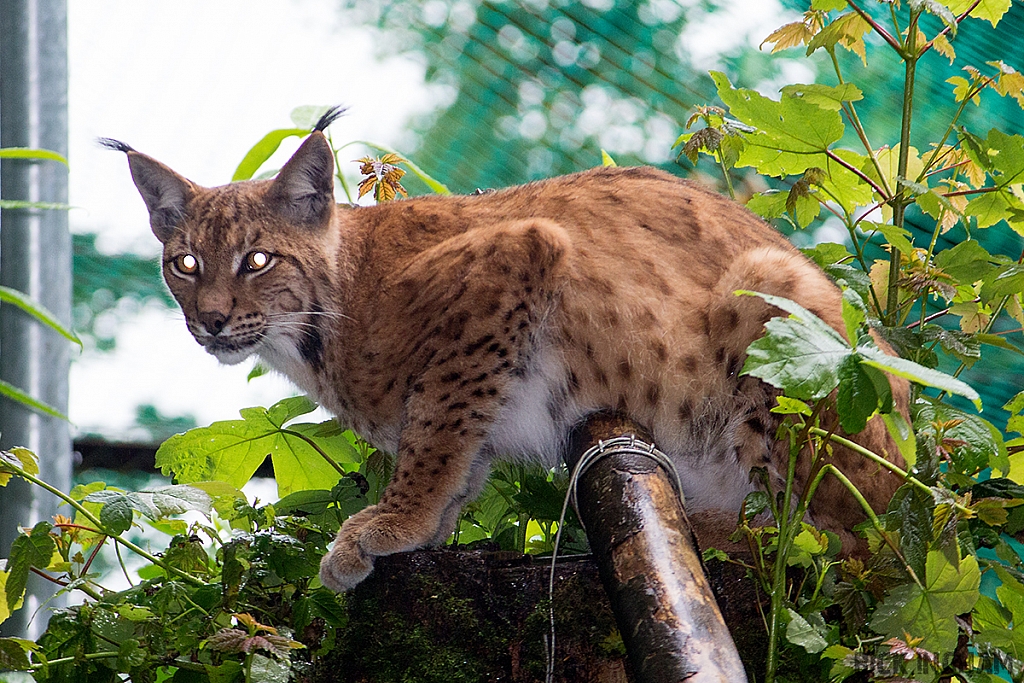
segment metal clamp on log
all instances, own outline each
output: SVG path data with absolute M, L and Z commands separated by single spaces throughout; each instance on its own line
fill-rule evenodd
M 598 414 L 589 418 L 575 434 L 567 460 L 571 470 L 586 456 L 575 485 L 577 513 L 583 523 L 638 683 L 747 681 L 741 661 L 704 574 L 690 525 L 677 492 L 678 481 L 670 461 L 650 444 L 654 441 L 634 423 L 617 415 Z

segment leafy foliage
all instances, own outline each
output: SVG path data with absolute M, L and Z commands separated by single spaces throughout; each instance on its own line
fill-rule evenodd
M 828 677 L 838 681 L 860 671 L 874 681 L 900 676 L 929 681 L 960 673 L 965 680 L 983 680 L 994 659 L 1016 676 L 1022 672 L 1020 650 L 1006 625 L 1015 624 L 1009 605 L 1020 601 L 1018 574 L 1024 566 L 1015 548 L 1022 505 L 1019 439 L 1006 442 L 996 425 L 945 401 L 946 394 L 959 394 L 980 406 L 980 395 L 955 377 L 978 362 L 986 345 L 1020 350 L 996 329 L 1020 328 L 1024 280 L 1019 278 L 1022 256 L 993 253 L 973 237 L 973 231 L 1000 226 L 1021 234 L 1024 139 L 993 128 L 980 135 L 962 124 L 966 107 L 985 89 L 1016 99 L 1019 84 L 999 62 L 964 67 L 968 77 L 955 77 L 948 127 L 941 139 L 911 145 L 915 65 L 932 47 L 954 61 L 956 28 L 974 15 L 997 25 L 1010 3 L 913 3 L 883 20 L 854 2 L 815 1 L 801 21 L 783 27 L 766 38 L 775 51 L 805 45 L 807 54 L 826 52 L 838 85 L 786 85 L 778 101 L 732 85 L 723 74 L 712 74 L 725 108 L 701 117 L 705 126 L 680 137 L 683 154 L 708 153 L 725 173 L 744 166 L 776 179 L 780 188 L 753 197 L 747 205 L 764 217 L 800 230 L 822 215 L 845 228 L 847 244 L 820 244 L 806 253 L 846 286 L 843 304 L 846 339 L 789 300 L 760 295 L 789 316 L 770 320 L 765 335 L 750 346 L 744 370 L 784 391 L 777 411 L 788 416 L 782 431 L 791 443 L 791 458 L 810 456 L 814 482 L 791 503 L 789 488 L 777 498 L 751 493 L 740 530 L 759 550 L 752 570 L 772 596 L 767 680 L 783 677 L 788 662 L 805 662 L 809 653 L 833 662 Z M 882 516 L 865 507 L 865 528 L 873 553 L 869 560 L 836 560 L 828 543 L 808 546 L 803 514 L 819 480 L 830 475 L 853 487 L 826 457 L 832 443 L 856 446 L 817 424 L 822 409 L 835 408 L 843 431 L 854 434 L 881 413 L 912 469 L 899 472 L 907 482 Z M 883 93 L 856 86 L 842 70 L 868 66 L 871 40 L 880 40 L 907 65 L 899 141 L 873 146 L 857 109 Z M 894 413 L 883 371 L 914 382 L 914 439 Z M 800 587 L 790 585 L 784 568 L 797 563 L 812 574 Z M 1005 405 L 1011 416 L 1007 431 L 1021 431 L 1022 399 Z M 899 349 L 902 359 L 881 353 L 871 329 Z M 942 250 L 940 237 L 961 228 L 968 239 Z M 931 225 L 927 242 L 907 222 L 910 214 Z M 770 511 L 774 526 L 762 527 L 747 521 L 758 511 Z M 982 595 L 983 575 L 1001 584 L 993 593 Z M 928 14 L 941 22 L 931 35 L 924 31 Z M 842 612 L 840 623 L 829 624 L 829 606 Z M 849 149 L 848 126 L 856 133 L 857 150 Z M 888 255 L 871 260 L 879 243 Z M 843 51 L 853 52 L 855 60 L 840 59 Z M 877 454 L 861 453 L 883 466 Z M 720 151 L 728 138 L 730 154 Z

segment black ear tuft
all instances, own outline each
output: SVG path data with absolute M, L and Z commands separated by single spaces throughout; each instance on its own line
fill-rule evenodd
M 120 141 L 110 138 L 104 138 L 97 138 L 96 142 L 102 147 L 108 149 L 125 153 L 134 152 L 135 150 L 130 146 Z
M 288 162 L 284 165 L 268 190 L 267 201 L 273 208 L 293 222 L 319 227 L 326 225 L 330 218 L 334 204 L 333 185 L 334 156 L 324 134 L 315 132 L 306 139 Z
M 348 108 L 341 105 L 337 105 L 329 108 L 321 117 L 315 125 L 313 130 L 321 132 L 323 131 L 336 120 L 346 113 Z

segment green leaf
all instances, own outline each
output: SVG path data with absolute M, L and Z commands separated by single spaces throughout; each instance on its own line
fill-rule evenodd
M 299 416 L 310 413 L 317 408 L 317 404 L 311 400 L 306 396 L 297 396 L 283 399 L 272 406 L 266 411 L 267 417 L 272 424 L 280 427 Z
M 212 506 L 222 518 L 231 519 L 235 516 L 235 501 L 247 502 L 244 493 L 227 483 L 218 481 L 206 481 L 204 482 L 194 482 L 188 485 L 205 492 L 210 497 Z
M 856 291 L 850 288 L 844 288 L 842 294 L 841 313 L 849 340 L 855 340 L 859 337 L 861 328 L 866 325 L 868 312 L 863 299 Z
M 945 437 L 961 443 L 952 450 L 952 464 L 955 469 L 969 475 L 991 466 L 1004 472 L 1008 469 L 1007 452 L 1001 432 L 985 419 L 968 413 L 945 403 L 936 401 L 924 403 L 918 407 L 915 419 L 918 426 L 918 432 L 938 435 L 933 423 L 956 423 L 943 431 Z
M 863 99 L 863 93 L 854 83 L 844 83 L 837 86 L 830 86 L 822 84 L 796 84 L 784 86 L 781 90 L 783 96 L 791 97 L 811 103 L 823 109 L 835 111 L 840 111 L 843 102 L 856 101 Z
M 951 393 L 963 396 L 972 401 L 980 411 L 981 401 L 977 392 L 967 384 L 947 374 L 926 367 L 905 359 L 887 355 L 875 347 L 865 346 L 858 346 L 856 350 L 863 356 L 863 362 L 884 371 L 904 378 L 919 384 L 936 388 Z
M 14 200 L 0 199 L 0 209 L 11 210 L 37 209 L 40 210 L 69 210 L 75 207 L 62 203 L 44 202 L 21 200 Z
M 824 192 L 840 204 L 846 212 L 853 213 L 855 208 L 870 205 L 873 201 L 873 188 L 866 181 L 833 158 L 828 157 L 824 168 L 826 172 L 825 177 L 821 180 L 820 185 Z M 838 157 L 854 168 L 863 168 L 871 165 L 867 157 L 845 149 L 837 149 L 832 152 Z
M 778 396 L 776 399 L 777 405 L 771 409 L 771 413 L 784 414 L 799 414 L 807 416 L 812 415 L 812 409 L 808 404 L 802 401 L 785 396 Z
M 156 489 L 133 492 L 123 492 L 111 489 L 107 489 L 91 493 L 84 498 L 86 502 L 103 504 L 100 514 L 100 520 L 109 531 L 118 535 L 131 527 L 134 510 L 151 519 L 156 520 L 172 515 L 194 510 L 209 514 L 213 503 L 210 495 L 196 487 L 185 485 L 173 485 Z
M 83 342 L 72 331 L 62 325 L 55 315 L 22 292 L 11 288 L 0 286 L 0 303 L 7 303 L 15 305 L 36 319 L 74 343 L 81 347 Z
M 218 422 L 171 437 L 157 451 L 156 464 L 166 474 L 173 474 L 177 481 L 184 483 L 213 480 L 223 481 L 239 489 L 249 480 L 268 455 L 272 458 L 280 496 L 284 496 L 296 490 L 331 489 L 342 474 L 321 456 L 308 441 L 313 441 L 336 462 L 357 462 L 358 455 L 350 442 L 341 434 L 328 438 L 316 436 L 323 426 L 316 424 L 289 425 L 284 430 L 272 420 L 266 408 L 248 408 L 240 411 L 244 419 Z M 292 412 L 304 410 L 309 405 L 300 400 L 285 403 L 275 410 L 275 418 L 280 419 Z
M 617 167 L 617 164 L 611 156 L 603 149 L 601 149 L 601 153 L 602 165 L 605 167 Z
M 966 240 L 949 249 L 943 251 L 936 255 L 935 260 L 936 264 L 955 279 L 965 283 L 972 283 L 982 280 L 994 268 L 993 261 L 993 256 L 984 249 L 977 240 Z
M 818 266 L 823 268 L 851 258 L 853 256 L 844 244 L 832 243 L 827 242 L 820 243 L 811 248 L 800 249 L 806 256 L 814 261 Z
M 894 588 L 877 609 L 869 625 L 873 630 L 885 636 L 903 638 L 905 632 L 916 638 L 923 638 L 919 646 L 934 652 L 951 652 L 956 645 L 958 632 L 955 616 L 971 611 L 979 597 L 980 575 L 977 560 L 974 556 L 968 556 L 961 560 L 957 569 L 940 550 L 928 552 L 924 588 L 912 583 Z
M 1005 220 L 1019 233 L 1023 231 L 1017 227 L 1018 221 L 1011 221 L 1017 211 L 1024 210 L 1024 204 L 1017 197 L 1006 191 L 1000 190 L 985 193 L 971 199 L 964 210 L 964 215 L 976 217 L 979 228 L 986 228 Z
M 50 150 L 19 147 L 10 147 L 6 148 L 0 148 L 0 158 L 54 160 L 68 167 L 68 162 L 66 158 L 58 153 Z
M 811 5 L 812 9 L 823 11 L 828 11 L 845 9 L 847 6 L 846 0 L 812 0 Z
M 38 458 L 33 452 L 21 447 L 14 447 L 9 451 L 0 451 L 0 486 L 6 486 L 13 474 L 9 471 L 3 471 L 3 465 L 5 462 L 14 467 L 19 469 L 28 474 L 35 475 L 39 474 Z
M 61 419 L 67 421 L 68 417 L 53 407 L 32 397 L 28 394 L 20 389 L 0 379 L 0 395 L 8 398 L 24 405 L 39 413 Z
M 874 383 L 861 365 L 859 355 L 853 354 L 843 358 L 838 369 L 837 410 L 841 428 L 848 434 L 856 434 L 864 429 L 867 421 L 877 408 L 878 398 Z
M 726 76 L 719 72 L 710 72 L 717 86 L 719 97 L 729 106 L 731 114 L 744 123 L 758 129 L 755 133 L 746 135 L 747 144 L 738 161 L 736 166 L 753 166 L 763 173 L 776 176 L 791 175 L 801 173 L 814 166 L 827 168 L 824 152 L 842 137 L 844 129 L 839 112 L 827 110 L 795 96 L 785 96 L 778 102 L 769 99 L 750 89 L 734 89 Z
M 282 142 L 289 137 L 303 137 L 310 133 L 310 129 L 300 128 L 292 128 L 288 129 L 279 129 L 269 132 L 248 151 L 236 169 L 232 177 L 232 182 L 251 179 L 256 172 L 277 150 Z
M 805 228 L 818 216 L 821 210 L 821 204 L 813 192 L 808 194 L 799 194 L 793 198 L 791 203 L 787 197 L 787 210 L 792 203 L 792 209 L 789 210 L 790 214 L 794 219 L 800 228 Z
M 251 382 L 252 380 L 269 373 L 270 371 L 269 367 L 261 363 L 257 362 L 250 371 L 247 376 L 247 382 Z
M 49 522 L 41 521 L 34 526 L 29 535 L 19 535 L 12 543 L 7 564 L 6 600 L 8 610 L 12 612 L 24 593 L 30 568 L 45 568 L 49 565 L 56 546 L 54 539 L 49 532 L 52 527 Z
M 826 648 L 828 643 L 818 630 L 811 625 L 808 620 L 792 609 L 787 608 L 789 619 L 786 629 L 786 637 L 789 642 L 802 647 L 809 653 L 813 654 L 820 652 Z M 821 630 L 825 628 L 824 622 L 819 614 L 815 614 Z
M 890 434 L 896 443 L 908 467 L 912 469 L 916 465 L 917 453 L 916 435 L 906 420 L 900 413 L 893 411 L 881 415 Z
M 765 192 L 755 194 L 747 201 L 746 207 L 766 220 L 778 218 L 782 216 L 786 211 L 786 207 L 788 194 L 777 190 L 769 190 Z
M 998 297 L 1014 295 L 1024 292 L 1024 266 L 1014 264 L 995 269 L 987 275 L 981 294 L 984 301 L 988 301 Z
M 789 318 L 774 317 L 765 324 L 766 334 L 749 345 L 742 374 L 753 375 L 782 390 L 792 397 L 808 400 L 821 399 L 835 388 L 838 381 L 837 369 L 845 358 L 852 353 L 850 346 L 838 333 L 818 318 L 795 302 L 781 297 L 740 290 L 737 294 L 758 296 L 770 304 L 791 313 Z
M 837 44 L 858 53 L 866 63 L 864 49 L 863 36 L 871 30 L 870 26 L 857 12 L 850 12 L 838 17 L 822 29 L 809 43 L 806 53 L 807 57 L 820 48 L 824 48 L 828 51 L 832 52 Z
M 19 638 L 0 638 L 0 670 L 26 671 L 32 668 L 27 653 L 33 649 L 36 644 L 31 641 Z
M 888 243 L 892 245 L 902 253 L 911 256 L 915 252 L 911 242 L 912 234 L 910 231 L 891 224 L 877 223 L 865 221 L 862 224 L 864 230 L 872 229 L 877 230 L 885 237 Z
M 994 28 L 1006 12 L 1010 9 L 1012 0 L 981 0 L 971 13 L 970 17 L 989 21 Z M 974 4 L 974 0 L 946 0 L 945 4 L 953 14 L 958 15 L 962 14 Z

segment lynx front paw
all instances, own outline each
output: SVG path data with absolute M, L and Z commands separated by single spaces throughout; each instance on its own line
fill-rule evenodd
M 345 522 L 337 537 L 334 547 L 322 560 L 320 570 L 321 583 L 338 592 L 350 590 L 369 575 L 372 570 L 375 557 L 411 550 L 427 545 L 436 534 L 435 525 L 425 524 L 422 519 L 393 513 L 378 513 L 374 506 L 365 509 Z
M 320 579 L 325 586 L 337 592 L 344 592 L 353 588 L 370 574 L 373 568 L 373 557 L 365 553 L 359 545 L 359 536 L 362 528 L 375 517 L 375 506 L 369 506 L 346 521 L 337 535 L 334 547 L 323 557 L 320 567 Z
M 425 524 L 423 519 L 411 516 L 392 513 L 383 513 L 377 515 L 360 529 L 358 542 L 361 549 L 369 556 L 382 556 L 416 549 L 428 545 L 435 535 L 437 525 Z
M 356 544 L 342 544 L 340 538 L 334 548 L 322 558 L 319 575 L 321 582 L 327 587 L 337 592 L 344 592 L 352 589 L 370 574 L 373 568 L 373 558 L 364 554 Z

